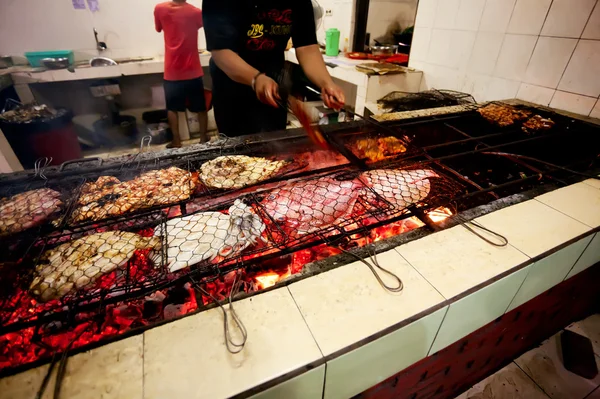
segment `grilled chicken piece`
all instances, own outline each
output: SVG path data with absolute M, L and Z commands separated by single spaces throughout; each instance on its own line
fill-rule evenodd
M 111 272 L 126 264 L 136 250 L 145 249 L 151 249 L 155 252 L 161 249 L 161 240 L 157 237 L 143 237 L 137 234 L 121 231 L 111 231 L 90 235 L 61 245 L 53 249 L 47 251 L 42 255 L 40 264 L 36 267 L 35 276 L 30 286 L 31 293 L 41 301 L 45 302 L 62 297 L 74 291 L 91 285 L 101 276 Z
M 381 169 L 364 172 L 362 176 L 367 180 L 368 184 L 374 191 L 399 209 L 403 209 L 412 204 L 417 203 L 427 198 L 430 192 L 431 187 L 429 178 L 433 177 L 437 178 L 441 177 L 432 170 L 425 169 L 419 170 L 408 170 Z
M 358 180 L 339 181 L 329 176 L 316 179 L 292 183 L 273 190 L 262 202 L 268 214 L 277 222 L 283 225 L 289 230 L 299 235 L 305 234 L 315 230 L 333 225 L 351 212 L 358 198 L 362 186 Z
M 232 156 L 221 156 L 205 163 L 201 166 L 200 177 L 203 183 L 209 188 L 224 189 L 233 189 L 240 188 L 263 181 L 277 174 L 289 162 L 285 161 L 271 161 L 267 159 L 259 157 L 252 157 L 241 155 L 236 155 Z
M 56 215 L 63 203 L 60 199 L 60 193 L 47 187 L 18 194 L 12 197 L 0 200 L 0 236 L 17 233 L 42 224 L 47 220 Z
M 218 212 L 204 212 L 169 220 L 166 225 L 168 240 L 168 258 L 169 270 L 173 272 L 206 260 L 212 260 L 219 256 L 225 258 L 238 255 L 246 248 L 257 243 L 266 227 L 258 215 L 253 212 L 251 208 L 238 199 L 229 209 L 229 214 Z M 155 236 L 163 235 L 162 227 L 155 230 Z
M 108 217 L 122 215 L 126 213 L 159 205 L 170 205 L 190 198 L 197 186 L 197 180 L 187 171 L 176 167 L 172 167 L 167 169 L 150 171 L 143 174 L 130 181 L 120 182 L 117 178 L 110 176 L 101 176 L 96 182 L 84 184 L 81 194 L 77 201 L 77 205 L 70 218 L 71 223 L 102 220 Z

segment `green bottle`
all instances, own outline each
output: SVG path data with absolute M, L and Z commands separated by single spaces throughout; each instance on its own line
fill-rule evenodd
M 339 48 L 340 32 L 337 28 L 331 28 L 326 31 L 326 50 L 325 54 L 328 56 L 338 56 L 339 52 Z

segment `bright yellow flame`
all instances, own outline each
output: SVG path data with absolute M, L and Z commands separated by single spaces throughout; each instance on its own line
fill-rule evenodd
M 258 285 L 259 289 L 265 289 L 275 285 L 278 281 L 291 275 L 289 268 L 284 274 L 280 274 L 274 271 L 268 271 L 260 275 L 254 277 Z
M 445 207 L 439 207 L 427 213 L 430 220 L 435 223 L 442 221 L 446 219 L 450 216 L 452 216 L 452 214 L 451 210 Z

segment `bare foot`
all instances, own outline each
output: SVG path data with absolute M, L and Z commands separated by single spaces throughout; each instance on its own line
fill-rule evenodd
M 168 149 L 177 148 L 181 148 L 182 146 L 181 142 L 174 142 L 174 141 L 172 142 L 165 147 Z

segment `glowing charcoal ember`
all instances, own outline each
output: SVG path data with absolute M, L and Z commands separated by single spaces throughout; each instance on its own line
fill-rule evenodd
M 441 177 L 432 170 L 425 169 L 421 170 L 407 170 L 379 169 L 365 172 L 362 175 L 367 181 L 369 185 L 375 192 L 400 209 L 402 209 L 426 199 L 430 192 L 431 186 L 429 178 L 437 178 Z
M 166 225 L 168 241 L 168 258 L 169 270 L 173 272 L 206 260 L 211 261 L 219 256 L 223 258 L 233 257 L 240 254 L 246 248 L 257 243 L 266 227 L 258 215 L 253 212 L 251 208 L 240 200 L 236 200 L 226 214 L 218 212 L 203 212 L 188 216 L 169 220 Z M 158 236 L 163 235 L 162 227 L 158 227 L 154 234 Z
M 36 267 L 35 276 L 30 286 L 31 293 L 41 301 L 45 302 L 62 297 L 77 290 L 94 284 L 96 280 L 122 266 L 133 256 L 136 250 L 149 249 L 157 251 L 161 248 L 160 239 L 155 237 L 148 238 L 132 233 L 120 231 L 111 231 L 90 235 L 61 245 L 44 253 L 41 258 L 41 262 Z
M 195 191 L 198 184 L 197 179 L 189 172 L 176 167 L 166 169 L 149 171 L 129 181 L 121 182 L 116 178 L 111 176 L 101 176 L 96 182 L 84 184 L 70 219 L 71 224 L 88 221 L 98 221 L 110 217 L 119 216 L 131 212 L 150 207 L 177 203 L 189 199 Z
M 258 157 L 252 157 L 241 155 L 235 155 L 233 156 L 221 156 L 205 163 L 201 166 L 200 173 L 200 178 L 205 185 L 210 188 L 225 189 L 235 189 L 258 183 L 275 175 L 289 162 L 285 161 L 271 161 L 267 159 Z
M 299 235 L 305 234 L 315 230 L 333 225 L 352 211 L 359 195 L 359 189 L 364 187 L 356 180 L 339 181 L 331 177 L 323 177 L 316 179 L 291 183 L 271 191 L 262 203 L 268 214 L 277 222 Z
M 42 188 L 21 193 L 8 198 L 0 199 L 0 236 L 17 233 L 42 224 L 53 216 L 56 216 L 62 204 L 60 198 L 61 194 L 56 191 L 48 188 Z

